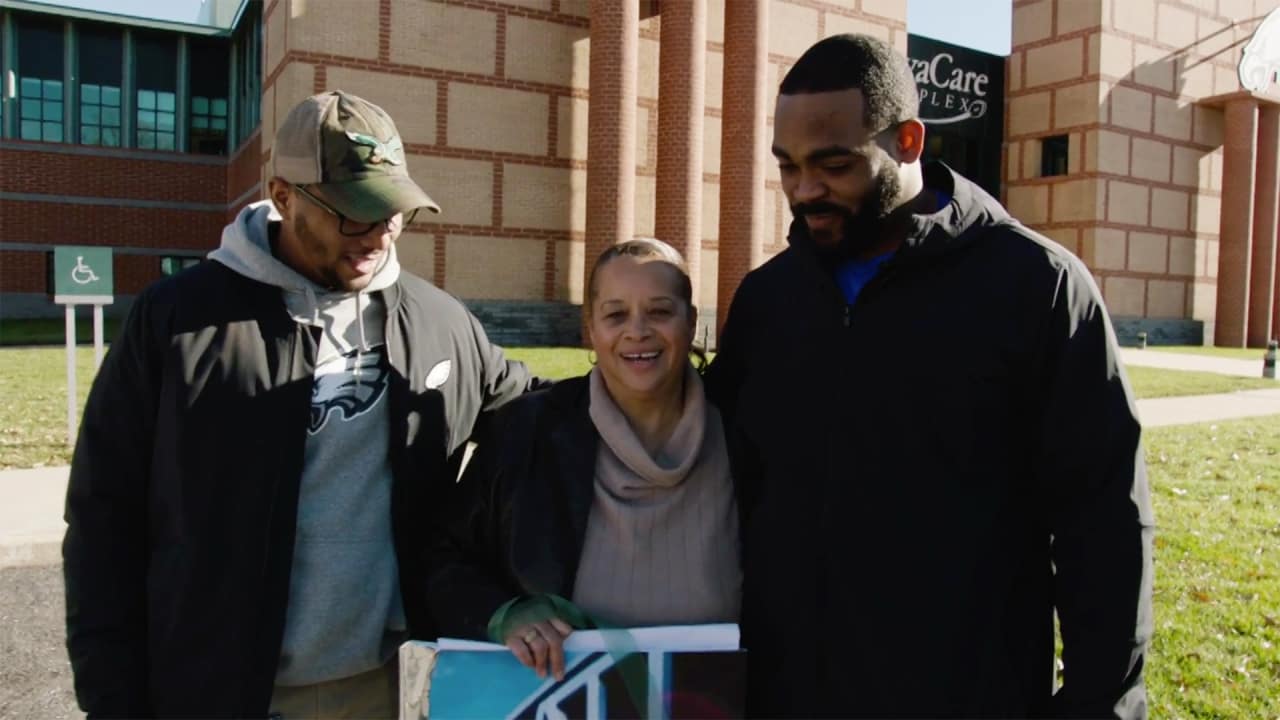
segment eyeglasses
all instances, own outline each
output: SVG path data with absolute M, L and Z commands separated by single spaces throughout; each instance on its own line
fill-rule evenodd
M 339 219 L 339 231 L 343 236 L 357 237 L 365 235 L 384 223 L 389 230 L 399 230 L 411 224 L 416 216 L 418 209 L 398 214 L 401 218 L 400 222 L 394 224 L 395 216 L 386 219 L 373 222 L 360 222 L 347 217 L 327 203 L 306 189 L 305 185 L 293 184 L 294 188 L 311 202 L 325 210 Z

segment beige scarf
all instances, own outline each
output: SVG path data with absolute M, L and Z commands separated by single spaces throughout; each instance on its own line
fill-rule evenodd
M 739 618 L 742 580 L 738 533 L 739 522 L 727 458 L 722 421 L 717 409 L 707 403 L 701 378 L 691 366 L 687 370 L 683 414 L 670 438 L 655 457 L 648 454 L 625 416 L 610 396 L 598 368 L 590 373 L 590 416 L 600 436 L 595 471 L 594 496 L 572 600 L 601 625 L 621 626 L 734 622 Z

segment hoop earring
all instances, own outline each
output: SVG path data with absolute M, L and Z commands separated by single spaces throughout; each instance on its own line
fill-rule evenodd
M 593 349 L 588 349 L 588 360 L 589 364 L 593 366 L 597 365 L 598 359 Z

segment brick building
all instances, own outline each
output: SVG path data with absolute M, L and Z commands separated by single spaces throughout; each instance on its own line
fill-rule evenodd
M 413 176 L 444 207 L 442 215 L 419 218 L 398 243 L 403 264 L 468 302 L 502 342 L 575 343 L 586 261 L 617 238 L 654 234 L 680 247 L 694 268 L 696 297 L 711 328 L 744 273 L 784 247 L 789 214 L 767 146 L 777 80 L 806 47 L 826 35 L 851 31 L 873 34 L 910 53 L 932 103 L 985 119 L 972 133 L 931 119 L 932 153 L 947 158 L 1003 196 L 1014 213 L 1079 254 L 1095 272 L 1123 335 L 1146 329 L 1154 339 L 1250 344 L 1276 332 L 1276 111 L 1280 89 L 1274 82 L 1242 91 L 1236 67 L 1252 38 L 1280 35 L 1261 26 L 1280 0 L 1013 0 L 1013 54 L 993 71 L 962 72 L 959 86 L 935 77 L 964 50 L 907 38 L 907 0 L 266 0 L 214 0 L 199 24 L 164 23 L 65 9 L 25 0 L 0 0 L 0 53 L 6 82 L 0 124 L 0 317 L 56 313 L 46 290 L 48 247 L 58 243 L 114 246 L 119 299 L 216 246 L 221 225 L 245 203 L 260 197 L 277 119 L 308 93 L 342 87 L 384 105 L 400 126 Z

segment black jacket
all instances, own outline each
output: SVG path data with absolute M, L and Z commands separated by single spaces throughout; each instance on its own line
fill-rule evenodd
M 136 301 L 90 392 L 72 465 L 66 508 L 68 528 L 64 544 L 68 642 L 79 703 L 93 717 L 265 717 L 276 674 L 288 597 L 300 479 L 309 416 L 317 342 L 311 331 L 288 316 L 280 291 L 210 261 L 149 287 Z M 423 557 L 427 509 L 440 502 L 461 461 L 461 452 L 481 412 L 524 392 L 532 382 L 523 365 L 506 361 L 461 303 L 417 277 L 406 273 L 382 294 L 388 311 L 385 338 L 391 362 L 390 390 L 393 529 L 406 614 L 413 637 L 433 638 Z M 439 389 L 427 389 L 427 371 L 449 358 L 453 374 Z
M 464 473 L 446 513 L 441 513 L 435 525 L 439 529 L 429 554 L 430 585 L 449 589 L 428 597 L 441 636 L 487 639 L 487 622 L 499 606 L 517 596 L 550 593 L 571 599 L 594 493 L 594 473 L 599 435 L 589 416 L 589 387 L 586 376 L 561 381 L 549 389 L 523 396 L 498 411 Z
M 910 238 L 849 307 L 813 248 L 803 222 L 793 224 L 789 248 L 746 277 L 736 295 L 707 382 L 725 415 L 744 516 L 744 645 L 749 649 L 751 713 L 764 716 L 1142 716 L 1146 709 L 1141 674 L 1151 626 L 1151 512 L 1135 407 L 1099 291 L 1085 266 L 1067 251 L 1017 223 L 985 192 L 940 164 L 926 167 L 926 184 L 951 194 L 955 201 L 938 213 L 914 218 Z M 1061 619 L 1065 648 L 1065 687 L 1054 697 L 1054 608 Z

